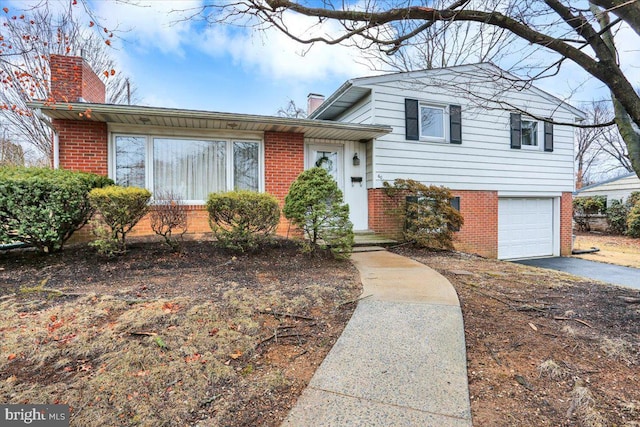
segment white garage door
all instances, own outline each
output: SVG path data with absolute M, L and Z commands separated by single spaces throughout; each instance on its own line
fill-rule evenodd
M 522 258 L 553 255 L 553 198 L 500 198 L 498 213 L 498 259 L 505 259 Z

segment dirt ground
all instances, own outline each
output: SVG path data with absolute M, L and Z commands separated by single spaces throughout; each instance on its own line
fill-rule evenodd
M 601 249 L 597 252 L 588 254 L 576 255 L 574 256 L 584 259 L 631 267 L 640 268 L 640 239 L 623 236 L 616 236 L 597 233 L 592 233 L 578 232 L 574 242 L 574 249 L 590 249 L 594 247 Z
M 605 285 L 580 279 L 566 274 L 500 261 L 484 259 L 469 255 L 444 252 L 428 252 L 404 248 L 396 251 L 431 266 L 449 279 L 459 294 L 464 317 L 470 391 L 474 426 L 640 426 L 640 291 Z
M 71 426 L 185 426 L 278 426 L 341 332 L 350 317 L 361 289 L 358 273 L 348 262 L 339 262 L 327 257 L 301 255 L 292 243 L 284 241 L 253 254 L 233 254 L 214 249 L 210 241 L 186 242 L 182 254 L 173 254 L 158 243 L 133 243 L 125 256 L 112 260 L 102 259 L 91 249 L 83 245 L 66 248 L 62 253 L 49 256 L 18 252 L 0 253 L 0 401 L 10 403 L 58 403 L 71 405 Z

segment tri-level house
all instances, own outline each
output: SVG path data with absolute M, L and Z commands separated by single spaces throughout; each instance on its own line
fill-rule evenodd
M 573 128 L 569 125 L 584 118 L 584 113 L 532 86 L 519 87 L 511 76 L 489 63 L 413 73 L 402 73 L 349 80 L 318 106 L 322 100 L 313 94 L 308 103 L 315 108 L 308 120 L 218 112 L 105 104 L 104 85 L 81 57 L 51 55 L 52 95 L 55 102 L 33 102 L 30 107 L 52 119 L 54 131 L 53 166 L 111 176 L 118 184 L 145 187 L 154 193 L 171 192 L 178 195 L 189 205 L 189 231 L 209 232 L 204 202 L 210 192 L 244 189 L 273 193 L 282 204 L 292 182 L 304 169 L 317 166 L 327 169 L 343 191 L 355 230 L 371 230 L 394 237 L 402 233 L 402 223 L 388 211 L 393 201 L 382 192 L 383 183 L 402 177 L 451 188 L 466 224 L 456 233 L 455 248 L 495 258 L 515 258 L 567 254 L 571 252 L 571 194 L 573 190 Z M 148 222 L 143 220 L 134 230 L 139 234 L 151 234 Z M 289 225 L 283 218 L 278 233 L 289 233 Z

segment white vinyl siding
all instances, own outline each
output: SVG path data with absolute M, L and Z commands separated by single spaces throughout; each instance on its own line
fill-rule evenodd
M 372 108 L 371 95 L 368 95 L 359 101 L 346 111 L 337 118 L 336 121 L 360 124 L 373 124 L 372 119 L 373 113 Z
M 607 198 L 607 204 L 610 205 L 613 200 L 620 200 L 625 201 L 630 196 L 632 192 L 640 191 L 640 179 L 634 174 L 597 185 L 590 188 L 581 189 L 575 197 L 587 197 L 599 195 L 606 196 Z
M 564 192 L 573 191 L 573 127 L 554 125 L 554 152 L 546 152 L 542 150 L 514 150 L 510 148 L 510 115 L 508 111 L 496 109 L 487 109 L 455 93 L 447 93 L 447 87 L 417 89 L 415 85 L 400 81 L 392 81 L 368 86 L 376 96 L 373 123 L 392 126 L 393 132 L 376 140 L 372 168 L 375 172 L 374 186 L 378 188 L 382 186 L 383 181 L 392 181 L 397 178 L 408 178 L 431 184 L 442 185 L 459 190 L 487 190 L 520 193 L 529 191 L 533 193 Z M 406 98 L 437 105 L 459 104 L 462 108 L 462 145 L 455 145 L 424 141 L 407 141 L 405 135 L 404 102 Z M 561 122 L 573 122 L 575 116 L 533 92 L 527 91 L 513 91 L 508 94 L 508 101 L 541 117 L 551 117 Z

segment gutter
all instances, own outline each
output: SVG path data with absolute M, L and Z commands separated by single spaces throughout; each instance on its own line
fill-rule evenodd
M 52 131 L 53 135 L 53 148 L 52 146 L 53 154 L 53 169 L 59 169 L 59 162 L 60 164 L 59 155 L 59 135 L 57 129 L 53 126 L 49 120 L 47 120 L 42 112 L 41 108 L 37 108 L 35 111 L 36 117 L 48 127 Z

